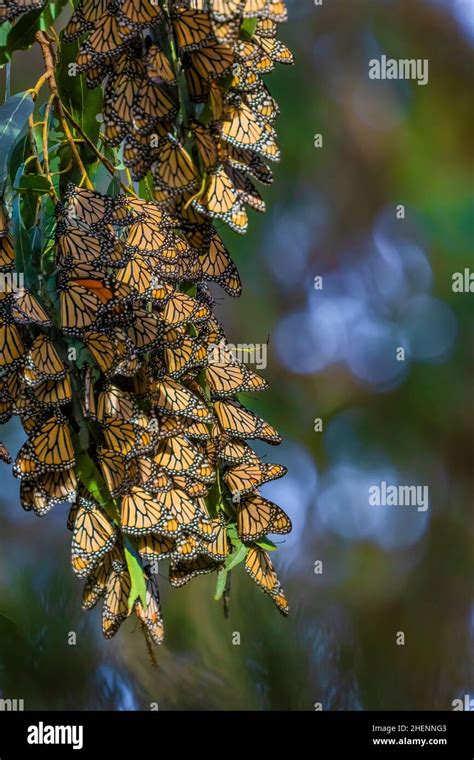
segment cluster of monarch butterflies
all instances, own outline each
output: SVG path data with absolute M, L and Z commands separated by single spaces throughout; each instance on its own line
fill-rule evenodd
M 279 108 L 262 79 L 278 62 L 288 64 L 294 62 L 291 53 L 277 37 L 277 23 L 287 17 L 284 3 L 271 0 L 214 0 L 172 0 L 160 4 L 142 0 L 81 0 L 63 36 L 67 42 L 81 36 L 82 42 L 77 59 L 78 70 L 85 73 L 89 86 L 94 87 L 105 81 L 104 119 L 106 139 L 112 147 L 123 143 L 123 158 L 135 179 L 141 179 L 151 170 L 156 188 L 156 199 L 190 225 L 203 225 L 207 219 L 221 219 L 237 232 L 245 233 L 247 226 L 246 206 L 264 212 L 265 204 L 252 180 L 268 185 L 274 179 L 265 161 L 276 161 L 280 158 L 273 125 Z M 180 103 L 177 70 L 185 82 L 188 102 Z
M 45 4 L 45 0 L 0 0 L 0 22 L 8 21 L 12 21 L 19 15 L 29 11 L 38 10 Z
M 67 524 L 72 533 L 71 558 L 74 573 L 84 581 L 83 608 L 90 609 L 103 600 L 103 635 L 111 637 L 134 611 L 148 639 L 159 644 L 164 636 L 157 577 L 166 559 L 170 584 L 179 588 L 201 574 L 224 572 L 240 546 L 246 571 L 284 615 L 289 611 L 287 601 L 270 558 L 268 534 L 285 535 L 292 527 L 285 512 L 260 494 L 260 486 L 285 474 L 285 467 L 261 460 L 247 441 L 281 442 L 276 429 L 244 406 L 239 395 L 266 389 L 266 381 L 233 357 L 216 317 L 209 283 L 218 283 L 231 297 L 241 294 L 240 276 L 212 220 L 221 218 L 239 233 L 246 230 L 244 203 L 263 211 L 263 203 L 250 178 L 269 184 L 273 176 L 263 160 L 279 158 L 272 125 L 278 109 L 260 77 L 278 61 L 291 62 L 291 54 L 276 38 L 276 24 L 285 18 L 284 3 L 267 0 L 200 0 L 154 3 L 142 0 L 80 0 L 63 35 L 65 41 L 82 38 L 77 64 L 92 87 L 104 81 L 104 138 L 114 145 L 123 145 L 123 157 L 136 179 L 147 174 L 154 178 L 154 198 L 142 199 L 130 193 L 113 196 L 69 184 L 54 212 L 54 275 L 31 290 L 9 280 L 16 267 L 14 247 L 4 215 L 0 225 L 0 273 L 6 285 L 0 294 L 0 423 L 17 414 L 28 438 L 12 463 L 24 508 L 42 516 L 59 502 L 72 502 Z M 147 597 L 131 598 L 133 582 L 127 557 L 131 552 L 141 562 Z M 43 4 L 25 1 L 9 3 L 8 18 Z M 91 471 L 104 492 L 91 487 Z M 178 78 L 186 83 L 186 104 Z

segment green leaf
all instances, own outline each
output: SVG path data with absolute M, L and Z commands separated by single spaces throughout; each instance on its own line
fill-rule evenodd
M 0 182 L 4 182 L 10 154 L 15 145 L 16 141 L 26 124 L 30 115 L 33 111 L 34 104 L 30 93 L 26 92 L 22 92 L 13 96 L 0 107 Z
M 106 484 L 97 466 L 86 451 L 81 446 L 81 441 L 76 438 L 73 440 L 75 451 L 77 472 L 81 481 L 93 497 L 103 508 L 112 520 L 118 522 L 119 520 L 119 510 L 115 500 L 111 497 Z
M 240 29 L 240 35 L 243 40 L 250 41 L 254 34 L 257 26 L 258 18 L 247 18 L 242 22 Z
M 28 154 L 29 144 L 29 139 L 28 126 L 26 122 L 23 128 L 18 135 L 10 151 L 8 162 L 8 170 L 7 170 L 10 181 L 12 185 L 20 167 L 25 161 Z
M 1 49 L 5 47 L 8 35 L 13 25 L 9 22 L 4 22 L 0 27 L 0 52 L 1 54 Z
M 36 193 L 43 194 L 48 193 L 51 189 L 51 185 L 47 177 L 40 175 L 31 174 L 27 175 L 23 175 L 20 179 L 18 186 L 14 189 L 20 192 L 30 190 Z
M 278 547 L 267 537 L 265 536 L 258 541 L 255 541 L 255 544 L 261 548 L 267 551 L 276 551 Z
M 239 548 L 242 542 L 238 534 L 237 527 L 235 523 L 231 523 L 227 525 L 227 534 L 233 545 L 237 548 Z
M 222 597 L 224 593 L 226 586 L 228 574 L 227 570 L 224 569 L 219 571 L 217 577 L 216 590 L 214 596 L 214 601 L 219 601 Z
M 130 612 L 138 598 L 139 598 L 145 611 L 147 606 L 146 601 L 146 584 L 143 569 L 140 562 L 138 553 L 131 544 L 129 539 L 125 539 L 124 546 L 124 551 L 131 582 L 131 587 L 128 602 L 128 608 Z
M 4 44 L 0 49 L 0 65 L 11 59 L 12 54 L 18 50 L 25 50 L 32 46 L 35 40 L 35 33 L 40 30 L 46 31 L 53 24 L 69 0 L 55 0 L 52 2 L 48 2 L 43 9 L 35 10 L 23 15 L 11 28 Z
M 23 273 L 26 287 L 37 291 L 38 287 L 38 276 L 33 267 L 33 250 L 31 238 L 22 218 L 22 201 L 20 196 L 16 196 L 13 201 L 12 208 L 12 217 L 13 235 L 15 246 L 15 269 L 17 274 Z
M 93 143 L 97 145 L 100 128 L 100 124 L 95 117 L 102 112 L 102 91 L 100 87 L 93 89 L 88 88 L 83 75 L 77 72 L 76 59 L 80 44 L 76 41 L 70 44 L 62 44 L 60 67 L 56 73 L 57 82 L 61 100 L 68 111 Z M 89 148 L 81 146 L 81 150 L 90 152 Z
M 225 563 L 225 570 L 229 571 L 236 567 L 236 566 L 244 561 L 248 551 L 248 548 L 245 544 L 241 543 L 240 547 L 235 550 L 228 558 Z

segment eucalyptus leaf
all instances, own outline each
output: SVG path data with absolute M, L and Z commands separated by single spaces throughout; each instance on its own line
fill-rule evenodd
M 258 19 L 256 18 L 246 18 L 241 25 L 240 32 L 242 39 L 249 41 L 251 40 L 256 30 Z
M 214 600 L 219 601 L 222 597 L 224 593 L 226 586 L 228 574 L 227 570 L 223 569 L 218 572 L 217 577 L 216 592 L 215 590 Z
M 36 291 L 38 288 L 38 276 L 33 267 L 33 251 L 31 238 L 22 218 L 22 201 L 20 196 L 15 196 L 12 206 L 12 217 L 13 237 L 15 245 L 15 269 L 17 274 L 23 273 L 26 287 Z
M 34 104 L 30 92 L 22 92 L 13 96 L 2 105 L 0 105 L 0 180 L 3 184 L 5 178 L 10 154 L 29 117 L 33 111 Z
M 13 25 L 9 22 L 5 22 L 0 25 L 0 55 L 2 48 L 6 47 L 6 43 L 8 35 Z
M 257 546 L 267 551 L 276 551 L 278 547 L 267 537 L 265 536 L 259 540 L 255 542 Z
M 22 176 L 18 185 L 15 190 L 20 192 L 30 190 L 36 193 L 43 194 L 48 193 L 51 189 L 51 185 L 47 177 L 35 174 L 31 174 Z
M 131 544 L 129 539 L 125 539 L 124 552 L 131 581 L 131 587 L 128 602 L 128 607 L 130 612 L 138 598 L 141 602 L 142 606 L 146 610 L 147 605 L 146 600 L 146 584 L 143 569 L 140 562 L 138 554 Z
M 46 31 L 54 22 L 67 4 L 68 0 L 55 0 L 52 2 L 47 2 L 44 8 L 35 10 L 25 14 L 13 25 L 7 37 L 5 45 L 7 60 L 10 59 L 13 53 L 18 50 L 25 50 L 32 46 L 35 41 L 35 33 L 40 30 Z
M 79 42 L 75 42 L 62 45 L 61 59 L 60 66 L 56 73 L 57 82 L 61 99 L 65 107 L 93 143 L 97 145 L 100 129 L 100 123 L 96 120 L 96 116 L 102 109 L 102 92 L 101 88 L 92 89 L 88 88 L 83 76 L 77 70 L 76 58 L 79 50 Z M 81 149 L 87 152 L 87 146 Z
M 248 551 L 248 548 L 245 544 L 241 543 L 240 547 L 235 550 L 228 558 L 225 563 L 225 570 L 229 571 L 244 561 Z

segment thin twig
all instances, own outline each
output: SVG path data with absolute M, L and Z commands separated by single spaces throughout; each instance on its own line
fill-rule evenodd
M 55 95 L 51 94 L 46 105 L 45 110 L 42 135 L 43 147 L 43 156 L 44 172 L 51 185 L 55 198 L 58 199 L 56 191 L 53 184 L 49 161 L 48 136 L 49 118 Z
M 61 100 L 55 75 L 54 61 L 52 49 L 52 44 L 42 31 L 37 31 L 35 37 L 40 46 L 42 53 L 47 75 L 48 83 L 61 127 L 68 142 L 75 161 L 82 175 L 80 184 L 84 183 L 86 187 L 90 190 L 94 189 L 78 151 L 72 134 L 69 127 Z
M 29 133 L 30 143 L 33 155 L 37 168 L 37 170 L 40 175 L 44 175 L 43 169 L 40 162 L 39 157 L 36 141 L 34 134 L 34 125 L 33 114 L 30 114 L 28 119 Z
M 71 113 L 63 105 L 63 108 L 65 115 L 75 129 L 80 133 L 82 138 L 97 158 L 105 167 L 112 176 L 116 175 L 118 170 L 110 160 L 100 152 L 93 142 L 83 130 L 79 123 L 75 119 Z M 123 190 L 129 194 L 133 195 L 134 197 L 138 197 L 131 187 L 120 181 L 120 185 Z

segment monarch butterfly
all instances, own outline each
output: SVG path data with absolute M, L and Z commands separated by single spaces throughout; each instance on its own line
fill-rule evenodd
M 29 511 L 33 510 L 37 516 L 44 516 L 49 510 L 51 506 L 45 494 L 36 487 L 35 483 L 27 480 L 22 480 L 20 486 L 20 499 L 22 507 L 25 511 Z
M 128 617 L 129 613 L 128 601 L 131 588 L 131 579 L 126 564 L 123 562 L 112 560 L 111 567 L 111 571 L 106 583 L 102 622 L 102 630 L 105 638 L 111 638 L 116 634 L 123 621 Z
M 27 324 L 31 323 L 47 327 L 52 325 L 52 321 L 45 309 L 37 297 L 32 294 L 29 290 L 23 288 L 16 290 L 13 294 L 13 299 L 11 309 L 11 314 L 16 324 Z
M 5 21 L 11 21 L 15 19 L 15 17 L 23 13 L 42 8 L 45 3 L 45 0 L 10 0 L 7 7 L 2 3 L 0 6 L 0 20 Z
M 108 334 L 95 331 L 83 333 L 82 338 L 93 358 L 101 370 L 106 376 L 114 373 L 117 362 L 123 357 L 119 356 L 115 346 Z
M 112 282 L 108 276 L 94 270 L 91 271 L 89 277 L 69 277 L 76 271 L 71 269 L 68 273 L 68 279 L 64 278 L 58 281 L 61 326 L 66 331 L 72 334 L 77 334 L 91 327 L 104 312 L 108 308 L 129 299 L 131 291 L 122 283 Z
M 227 527 L 224 521 L 216 519 L 211 522 L 213 530 L 215 534 L 215 538 L 210 542 L 204 545 L 203 549 L 203 553 L 216 561 L 222 561 L 226 559 L 230 553 L 229 546 L 229 540 L 227 534 Z
M 245 561 L 245 568 L 251 577 L 264 592 L 270 595 L 280 612 L 284 615 L 288 615 L 289 610 L 287 601 L 269 556 L 267 552 L 256 546 L 251 546 L 248 551 Z
M 147 534 L 139 537 L 137 544 L 137 548 L 140 555 L 146 562 L 154 563 L 154 562 L 163 560 L 171 556 L 175 546 L 175 538 L 173 537 L 154 534 Z
M 150 350 L 162 337 L 162 324 L 155 315 L 148 312 L 136 309 L 134 313 L 134 323 L 127 329 L 127 334 L 133 345 L 137 353 Z
M 153 404 L 157 410 L 183 416 L 198 421 L 206 423 L 212 422 L 214 418 L 212 411 L 197 397 L 178 382 L 169 377 L 165 377 L 161 380 L 156 382 L 153 387 Z
M 172 377 L 179 377 L 193 367 L 199 366 L 204 364 L 207 356 L 206 347 L 199 339 L 186 336 L 182 336 L 179 341 L 173 344 L 171 348 L 165 347 L 164 352 L 165 361 L 168 374 Z M 165 332 L 165 340 L 170 337 Z
M 230 464 L 240 464 L 249 463 L 253 460 L 254 453 L 250 446 L 241 440 L 230 439 L 221 443 L 218 453 L 219 459 L 220 459 Z
M 25 348 L 18 328 L 12 323 L 11 318 L 1 314 L 0 319 L 0 367 L 13 369 L 23 362 Z
M 159 469 L 154 461 L 146 457 L 135 457 L 130 464 L 130 469 L 136 483 L 145 490 L 155 493 L 160 493 L 169 490 L 173 487 L 173 483 L 170 477 L 164 472 Z
M 139 251 L 149 254 L 154 252 L 159 253 L 166 242 L 168 238 L 168 229 L 164 226 L 156 221 L 151 215 L 146 218 L 138 221 L 130 226 L 127 238 L 126 243 L 129 248 L 135 248 Z
M 260 87 L 262 84 L 262 80 L 256 72 L 239 63 L 236 63 L 233 68 L 233 73 L 234 75 L 229 90 L 241 93 L 246 93 Z
M 245 234 L 248 224 L 247 216 L 243 208 L 240 203 L 232 182 L 225 170 L 224 166 L 219 166 L 208 173 L 208 177 L 204 192 L 199 198 L 193 201 L 194 208 L 199 212 L 212 218 L 223 219 L 236 233 Z
M 155 181 L 159 186 L 164 188 L 173 194 L 179 193 L 196 188 L 199 180 L 198 173 L 190 155 L 186 150 L 178 141 L 173 138 L 169 137 L 160 152 L 160 156 L 153 169 L 153 173 Z
M 221 135 L 223 140 L 238 148 L 250 149 L 255 152 L 261 155 L 267 155 L 267 158 L 272 158 L 266 145 L 270 138 L 260 117 L 255 114 L 246 103 L 242 101 L 227 105 L 225 116 L 221 126 Z
M 190 10 L 177 8 L 172 13 L 172 21 L 177 43 L 180 50 L 195 50 L 201 48 L 208 42 L 212 40 L 213 36 L 211 21 L 208 14 L 198 12 L 194 9 Z
M 229 20 L 236 16 L 240 16 L 243 12 L 246 4 L 246 0 L 211 0 L 210 5 L 211 18 L 217 21 L 224 22 Z M 265 0 L 257 0 L 261 4 Z
M 214 406 L 219 423 L 223 430 L 231 436 L 248 439 L 260 439 L 273 444 L 280 444 L 281 438 L 275 429 L 261 418 L 258 417 L 237 402 L 230 400 L 226 401 L 216 401 Z
M 230 165 L 226 165 L 226 171 L 235 189 L 237 197 L 239 201 L 248 205 L 255 210 L 261 213 L 265 213 L 266 206 L 264 201 L 248 177 L 239 169 L 235 168 Z
M 128 463 L 124 456 L 119 452 L 101 447 L 97 450 L 97 458 L 109 491 L 113 497 L 118 496 L 126 488 L 130 485 L 130 481 Z
M 141 488 L 137 486 L 133 486 L 127 494 L 123 496 L 121 508 L 121 518 L 122 530 L 126 533 L 139 536 L 139 535 L 154 532 L 161 532 L 160 527 L 164 519 L 168 516 L 161 501 L 153 497 Z
M 84 52 L 90 54 L 92 60 L 99 62 L 107 57 L 118 56 L 127 45 L 128 41 L 123 35 L 112 4 L 97 21 L 86 42 L 81 46 L 80 53 Z
M 109 196 L 104 195 L 98 192 L 76 187 L 71 182 L 68 186 L 65 198 L 66 202 L 66 217 L 69 222 L 82 221 L 94 228 L 109 224 L 114 221 L 118 222 L 117 211 L 123 202 L 119 199 L 115 200 Z
M 266 121 L 262 121 L 262 126 L 264 137 L 259 152 L 262 157 L 272 161 L 279 162 L 281 155 L 275 139 L 275 131 L 271 125 Z
M 292 527 L 290 520 L 284 511 L 276 505 L 257 494 L 252 494 L 236 505 L 238 534 L 243 541 L 248 542 L 257 540 L 268 533 L 285 534 L 290 532 Z
M 272 20 L 268 18 L 260 18 L 257 22 L 255 33 L 262 37 L 274 38 L 277 33 L 277 24 Z
M 252 42 L 256 44 L 266 56 L 268 56 L 271 60 L 281 64 L 290 65 L 294 65 L 294 58 L 290 50 L 279 40 L 265 36 L 260 36 L 257 31 L 252 38 Z
M 194 446 L 184 435 L 177 435 L 159 443 L 154 458 L 156 464 L 170 474 L 177 474 L 185 472 L 191 475 L 195 472 L 198 466 L 202 463 L 203 457 L 196 446 Z
M 279 114 L 279 108 L 277 103 L 271 95 L 266 87 L 264 85 L 247 93 L 245 97 L 247 103 L 253 111 L 265 121 L 271 124 L 275 121 Z
M 204 423 L 198 422 L 188 422 L 184 428 L 187 436 L 193 438 L 203 441 L 210 439 L 210 433 L 207 427 Z
M 71 42 L 78 38 L 85 32 L 93 29 L 95 24 L 107 9 L 110 0 L 80 0 L 80 1 L 65 29 L 63 35 L 64 42 Z
M 184 534 L 177 539 L 172 555 L 173 559 L 178 561 L 187 562 L 193 559 L 201 552 L 202 546 L 197 537 L 190 534 Z
M 267 0 L 266 14 L 267 18 L 268 18 L 275 22 L 282 22 L 286 21 L 288 16 L 287 9 L 285 3 L 281 0 Z
M 132 109 L 133 117 L 136 119 L 149 117 L 153 119 L 152 125 L 157 120 L 173 119 L 178 110 L 176 103 L 167 93 L 162 87 L 144 78 L 140 81 L 138 91 L 135 96 Z
M 39 335 L 33 342 L 25 357 L 25 366 L 23 371 L 23 375 L 25 382 L 31 385 L 36 385 L 45 380 L 59 380 L 65 377 L 68 371 L 66 366 L 59 356 L 52 341 L 44 335 Z
M 176 521 L 180 527 L 185 527 L 189 529 L 200 520 L 205 520 L 206 517 L 203 511 L 194 500 L 190 498 L 186 492 L 178 488 L 175 488 L 157 497 L 168 512 Z M 157 532 L 163 532 L 161 525 Z
M 202 321 L 203 319 L 207 319 L 209 315 L 209 308 L 190 296 L 180 292 L 176 292 L 168 299 L 162 314 L 164 321 L 171 325 L 180 326 L 192 322 Z
M 40 403 L 46 406 L 60 406 L 69 403 L 72 398 L 72 390 L 70 378 L 67 374 L 65 377 L 59 380 L 46 380 L 35 386 L 33 390 L 36 398 Z
M 37 432 L 33 434 L 20 451 L 16 461 L 17 468 L 21 472 L 25 456 L 27 461 L 32 459 L 36 470 L 62 470 L 71 468 L 75 463 L 75 459 L 70 430 L 66 419 L 60 415 L 55 415 L 39 426 Z
M 189 125 L 197 147 L 202 164 L 205 170 L 213 168 L 224 159 L 226 154 L 218 138 L 211 129 L 204 126 L 197 121 L 191 120 Z
M 267 55 L 265 55 L 261 49 L 251 41 L 240 41 L 237 46 L 236 52 L 238 60 L 245 66 L 249 68 L 253 72 L 261 75 L 269 73 L 274 69 L 274 63 L 271 57 Z
M 174 225 L 174 222 L 166 211 L 155 203 L 151 201 L 147 201 L 143 199 L 131 197 L 127 199 L 128 206 L 132 212 L 136 214 L 161 228 L 171 229 Z
M 136 404 L 132 395 L 127 392 L 108 382 L 98 396 L 97 409 L 96 417 L 99 421 L 103 421 L 108 417 L 116 417 L 125 420 L 129 420 L 136 414 L 137 410 Z
M 137 600 L 135 604 L 135 613 L 145 627 L 153 642 L 158 645 L 162 642 L 164 635 L 164 631 L 158 586 L 155 580 L 150 575 L 146 582 L 146 607 L 144 609 L 140 601 Z
M 225 472 L 224 476 L 224 481 L 232 494 L 242 498 L 265 483 L 275 479 L 280 478 L 286 474 L 287 470 L 282 465 L 262 463 L 255 456 L 255 460 L 252 464 L 237 465 L 232 467 Z
M 261 183 L 265 185 L 271 185 L 273 181 L 273 175 L 271 171 L 257 154 L 253 153 L 249 150 L 229 146 L 228 153 L 228 163 L 232 166 L 241 170 Z
M 194 74 L 205 80 L 217 78 L 225 74 L 233 65 L 235 60 L 233 49 L 229 44 L 214 42 L 193 52 L 188 53 L 190 64 L 193 70 Z
M 3 442 L 0 441 L 0 459 L 7 464 L 11 464 L 13 460 L 8 450 Z
M 131 33 L 141 29 L 143 27 L 147 27 L 159 21 L 163 16 L 163 12 L 159 5 L 155 2 L 151 2 L 148 0 L 123 0 L 120 7 L 119 14 L 119 23 L 122 28 Z
M 240 21 L 237 16 L 228 20 L 219 22 L 211 15 L 213 34 L 217 41 L 221 43 L 228 43 L 235 44 L 239 38 L 240 28 Z
M 133 422 L 126 422 L 120 419 L 116 419 L 112 417 L 104 419 L 102 428 L 107 448 L 121 453 L 125 456 L 135 455 L 140 451 L 144 451 L 152 446 L 152 440 L 149 433 Z
M 117 540 L 117 531 L 105 513 L 94 503 L 84 499 L 79 499 L 79 508 L 75 518 L 71 549 L 71 559 L 73 570 L 79 578 L 86 577 L 99 558 L 110 550 Z
M 169 571 L 169 579 L 171 584 L 175 587 L 181 587 L 197 576 L 218 571 L 223 565 L 204 555 L 198 555 L 196 558 L 188 562 L 171 561 Z
M 118 147 L 127 136 L 126 124 L 121 122 L 119 123 L 113 116 L 106 111 L 103 115 L 104 121 L 104 141 L 112 147 Z M 97 84 L 102 80 L 101 76 Z M 88 78 L 88 85 L 90 80 Z
M 268 386 L 267 382 L 260 376 L 249 369 L 244 365 L 234 360 L 231 362 L 213 363 L 208 365 L 205 370 L 205 376 L 211 390 L 215 397 L 231 397 L 238 393 L 265 390 Z
M 198 498 L 207 496 L 209 492 L 209 489 L 207 485 L 196 480 L 186 475 L 185 477 L 179 476 L 173 476 L 173 484 L 178 488 L 185 491 L 191 498 Z
M 148 77 L 152 80 L 158 82 L 164 82 L 169 85 L 176 85 L 176 76 L 172 66 L 163 50 L 160 49 L 158 45 L 153 44 L 149 47 L 145 60 Z
M 83 610 L 91 610 L 105 593 L 108 579 L 112 570 L 112 561 L 120 561 L 122 554 L 116 545 L 112 551 L 101 557 L 97 564 L 92 568 L 84 587 L 81 606 Z
M 10 235 L 4 233 L 0 235 L 0 272 L 5 273 L 13 270 L 15 266 L 15 256 L 13 244 L 13 241 Z
M 142 81 L 139 70 L 135 67 L 134 71 L 127 70 L 116 73 L 108 79 L 104 97 L 104 114 L 107 119 L 122 125 L 127 129 L 129 125 L 134 117 L 133 108 L 136 96 L 139 91 Z
M 234 297 L 240 296 L 242 288 L 238 271 L 218 233 L 214 230 L 210 240 L 208 249 L 200 255 L 200 262 L 202 269 L 203 277 L 208 280 L 217 282 L 228 294 Z

